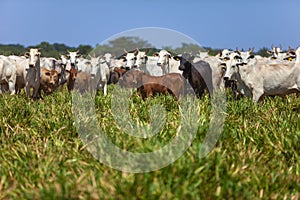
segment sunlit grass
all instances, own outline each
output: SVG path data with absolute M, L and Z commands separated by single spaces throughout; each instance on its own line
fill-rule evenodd
M 226 119 L 222 134 L 215 149 L 206 157 L 199 159 L 198 155 L 200 144 L 203 140 L 208 129 L 211 106 L 207 96 L 199 100 L 197 111 L 200 117 L 198 132 L 190 148 L 173 164 L 160 170 L 148 173 L 138 174 L 128 174 L 109 168 L 93 158 L 87 151 L 84 145 L 78 136 L 72 112 L 72 96 L 65 90 L 44 97 L 44 100 L 34 101 L 27 98 L 22 94 L 18 96 L 2 95 L 0 101 L 0 198 L 25 199 L 170 199 L 253 199 L 261 198 L 268 199 L 300 199 L 300 163 L 299 159 L 300 143 L 300 123 L 299 119 L 300 99 L 294 94 L 285 99 L 279 98 L 266 98 L 262 104 L 254 104 L 248 99 L 244 98 L 238 101 L 228 100 L 226 114 Z M 148 139 L 134 138 L 126 134 L 117 126 L 110 108 L 111 104 L 111 92 L 114 86 L 109 86 L 109 95 L 104 97 L 100 91 L 95 100 L 98 122 L 112 142 L 118 146 L 133 152 L 148 152 L 162 147 L 172 139 L 180 123 L 180 113 L 178 107 L 178 103 L 169 96 L 159 96 L 144 101 L 137 95 L 132 96 L 132 103 L 129 107 L 133 121 L 146 124 L 149 122 L 148 109 L 155 104 L 162 104 L 167 112 L 166 123 L 161 131 L 153 137 Z

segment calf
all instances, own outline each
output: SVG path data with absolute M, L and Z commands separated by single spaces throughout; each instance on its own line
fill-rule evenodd
M 175 97 L 177 100 L 182 96 L 184 95 L 184 89 L 185 83 L 184 79 L 181 74 L 175 73 L 171 73 L 161 76 L 154 76 L 147 74 L 144 73 L 139 70 L 133 70 L 128 72 L 122 77 L 121 86 L 138 88 L 137 89 L 137 90 L 141 95 L 144 101 L 147 97 L 151 97 L 157 94 L 164 94 L 164 95 L 168 93 Z
M 70 70 L 65 69 L 67 70 L 65 71 L 69 74 L 68 76 L 67 83 L 67 87 L 69 92 L 74 89 L 74 87 L 77 76 L 78 71 L 77 70 L 75 67 L 71 67 Z

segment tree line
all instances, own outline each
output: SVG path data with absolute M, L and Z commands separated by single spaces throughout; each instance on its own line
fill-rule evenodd
M 116 56 L 124 54 L 124 49 L 129 51 L 134 49 L 138 46 L 141 50 L 150 49 L 147 55 L 151 55 L 160 49 L 153 48 L 155 47 L 147 41 L 142 39 L 138 37 L 120 37 L 110 41 L 106 44 L 97 44 L 94 48 L 90 45 L 80 45 L 77 47 L 71 47 L 61 43 L 55 43 L 51 44 L 48 42 L 44 41 L 37 45 L 24 47 L 26 46 L 19 44 L 0 44 L 0 55 L 6 55 L 4 56 L 12 55 L 16 55 L 20 56 L 24 55 L 26 51 L 30 48 L 40 48 L 42 53 L 42 57 L 53 57 L 58 59 L 61 54 L 65 54 L 69 51 L 79 51 L 81 55 L 86 56 L 89 54 L 102 55 L 108 52 Z M 210 55 L 215 55 L 221 51 L 221 49 L 219 49 L 208 47 L 201 47 L 195 44 L 182 43 L 180 47 L 173 48 L 166 46 L 161 48 L 174 53 L 174 54 L 183 52 L 197 54 L 199 50 L 204 51 L 208 51 Z M 264 47 L 255 52 L 257 54 L 265 57 L 268 56 L 267 52 L 268 48 Z

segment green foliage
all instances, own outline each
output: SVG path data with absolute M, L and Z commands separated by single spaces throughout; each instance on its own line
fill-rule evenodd
M 35 101 L 27 99 L 24 93 L 15 96 L 5 95 L 0 97 L 0 199 L 133 199 L 274 199 L 300 199 L 300 181 L 299 175 L 300 165 L 299 157 L 300 147 L 300 126 L 298 114 L 300 110 L 300 99 L 295 95 L 289 96 L 285 99 L 277 98 L 266 98 L 262 104 L 253 104 L 251 100 L 246 98 L 238 101 L 228 100 L 227 104 L 226 119 L 222 134 L 218 141 L 216 148 L 207 156 L 201 159 L 198 158 L 199 147 L 208 129 L 210 112 L 210 102 L 207 96 L 199 100 L 197 111 L 200 115 L 198 132 L 191 146 L 184 155 L 168 167 L 150 173 L 136 174 L 122 173 L 106 166 L 97 161 L 88 152 L 85 146 L 79 138 L 75 127 L 71 108 L 72 104 L 71 96 L 65 88 L 49 96 L 45 96 L 44 100 Z M 129 107 L 132 117 L 146 123 L 149 118 L 147 114 L 147 107 L 158 103 L 164 106 L 167 112 L 167 121 L 162 131 L 155 138 L 143 139 L 136 139 L 124 134 L 117 126 L 110 110 L 111 94 L 114 86 L 110 84 L 108 96 L 104 97 L 100 91 L 96 97 L 95 103 L 99 126 L 103 128 L 110 139 L 119 146 L 133 151 L 144 152 L 161 147 L 169 141 L 176 132 L 180 118 L 177 103 L 169 96 L 158 96 L 144 102 L 135 93 L 132 98 L 133 103 Z
M 264 47 L 262 48 L 256 52 L 256 54 L 261 56 L 264 57 L 268 57 L 271 55 L 266 52 L 269 50 L 267 47 Z
M 128 52 L 133 51 L 137 48 L 141 49 L 146 48 L 152 48 L 153 46 L 147 41 L 144 40 L 138 37 L 132 37 L 120 37 L 113 40 L 108 41 L 108 44 L 97 45 L 95 49 L 91 52 L 91 54 L 100 55 L 102 55 L 108 52 L 114 54 L 112 55 L 121 56 L 123 53 L 124 55 L 124 49 L 128 51 Z
M 4 55 L 7 56 L 12 55 L 16 55 L 21 56 L 25 54 L 26 50 L 24 46 L 17 44 L 16 45 L 12 44 L 6 45 L 1 45 L 0 43 L 0 55 Z
M 80 54 L 84 56 L 86 56 L 93 48 L 92 46 L 88 45 L 79 45 L 77 48 L 73 47 L 66 46 L 65 44 L 61 44 L 57 43 L 51 44 L 47 42 L 41 42 L 40 44 L 26 47 L 26 49 L 24 46 L 20 45 L 8 44 L 10 45 L 0 45 L 0 55 L 4 55 L 7 56 L 12 55 L 16 55 L 20 56 L 24 55 L 27 49 L 32 48 L 40 48 L 43 57 L 50 57 L 59 58 L 60 54 L 66 54 L 68 50 L 69 51 L 74 51 L 79 50 Z

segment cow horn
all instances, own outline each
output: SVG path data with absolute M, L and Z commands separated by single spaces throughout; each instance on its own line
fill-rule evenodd
M 254 49 L 254 46 L 253 48 L 249 48 L 249 52 L 248 50 L 249 53 L 253 53 Z
M 241 53 L 237 47 L 236 48 L 236 52 L 239 54 L 241 54 Z
M 280 43 L 279 48 L 282 49 L 282 45 Z
M 138 47 L 134 52 L 135 57 L 138 53 L 139 51 Z
M 274 44 L 272 44 L 271 48 L 274 49 Z
M 127 54 L 129 52 L 125 49 L 122 50 Z
M 79 49 L 75 52 L 78 53 L 79 53 Z

